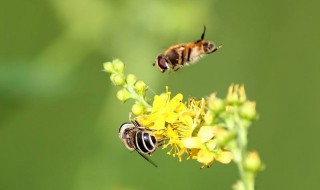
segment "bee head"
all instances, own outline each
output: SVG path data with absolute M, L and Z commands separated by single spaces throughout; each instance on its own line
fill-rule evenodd
M 204 43 L 203 41 L 202 47 L 203 45 L 203 49 L 206 54 L 209 54 L 214 52 L 219 48 L 215 47 L 215 46 L 212 42 L 206 41 Z
M 169 65 L 164 55 L 162 54 L 161 54 L 157 57 L 156 62 L 156 64 L 161 71 L 161 72 L 165 72 L 168 68 L 169 70 Z
M 124 124 L 120 125 L 118 134 L 120 139 L 122 139 L 125 134 L 126 130 L 129 130 L 127 129 L 132 128 L 132 124 L 125 122 L 127 123 L 122 123 Z
M 135 150 L 134 149 L 130 143 L 129 144 L 127 137 L 128 139 L 128 132 L 134 128 L 136 127 L 133 124 L 129 123 L 123 123 L 119 128 L 119 137 L 125 146 L 125 147 L 131 151 Z

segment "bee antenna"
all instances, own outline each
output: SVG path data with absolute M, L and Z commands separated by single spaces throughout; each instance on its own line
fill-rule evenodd
M 206 28 L 205 24 L 204 26 L 204 30 L 201 36 L 201 40 L 203 40 L 205 36 Z
M 151 88 L 148 86 L 148 89 L 155 95 L 156 95 L 155 91 Z

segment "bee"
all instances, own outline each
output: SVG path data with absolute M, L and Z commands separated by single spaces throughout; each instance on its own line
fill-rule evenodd
M 154 166 L 157 167 L 157 165 L 149 159 L 146 155 L 151 155 L 156 149 L 158 145 L 158 143 L 156 138 L 152 133 L 151 135 L 151 130 L 146 128 L 142 126 L 135 120 L 131 120 L 131 123 L 125 123 L 120 126 L 119 131 L 119 137 L 127 149 L 138 152 L 140 155 Z
M 198 40 L 194 42 L 184 44 L 180 44 L 169 47 L 165 52 L 158 55 L 154 63 L 153 62 L 153 66 L 157 65 L 157 66 L 163 74 L 166 70 L 170 69 L 171 71 L 175 71 L 182 67 L 186 65 L 189 65 L 196 62 L 196 61 L 202 57 L 207 54 L 210 54 L 218 50 L 221 46 L 216 47 L 213 42 L 208 41 L 204 41 L 205 34 L 206 30 L 206 28 L 204 25 L 204 30 L 201 36 L 200 40 Z

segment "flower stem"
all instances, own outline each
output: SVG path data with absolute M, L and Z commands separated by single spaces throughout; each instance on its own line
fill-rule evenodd
M 245 160 L 247 157 L 247 133 L 248 127 L 243 126 L 239 123 L 241 122 L 235 122 L 237 123 L 236 128 L 238 136 L 237 137 L 237 142 L 236 147 L 233 151 L 235 157 L 234 161 L 237 165 L 239 171 L 240 177 L 244 190 L 254 190 L 254 188 L 255 172 L 246 169 L 245 166 Z M 243 189 L 239 187 L 235 188 L 238 190 Z M 236 121 L 240 121 L 237 118 Z
M 132 84 L 128 84 L 123 87 L 128 90 L 128 91 L 131 95 L 131 97 L 140 103 L 147 108 L 148 111 L 151 111 L 152 110 L 152 106 L 141 96 L 135 91 L 134 86 L 130 85 Z

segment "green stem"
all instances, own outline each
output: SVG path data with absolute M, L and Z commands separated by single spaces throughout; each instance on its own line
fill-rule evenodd
M 152 110 L 152 106 L 141 96 L 137 93 L 132 85 L 128 84 L 123 87 L 126 88 L 131 95 L 133 99 L 134 99 L 139 102 L 148 109 L 149 110 L 147 111 Z
M 236 145 L 233 151 L 235 158 L 234 160 L 237 165 L 239 172 L 241 181 L 242 181 L 245 190 L 254 190 L 254 186 L 255 174 L 251 171 L 247 170 L 245 167 L 245 160 L 247 156 L 247 132 L 248 128 L 244 126 L 241 125 L 240 118 L 235 117 L 236 125 L 235 129 L 237 134 L 238 134 L 237 139 Z

